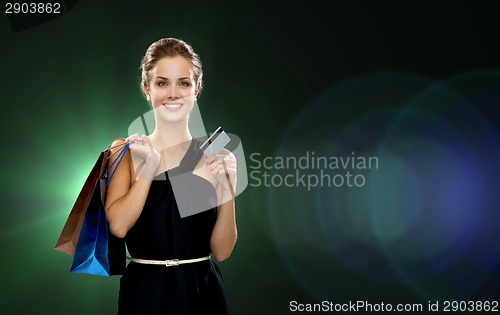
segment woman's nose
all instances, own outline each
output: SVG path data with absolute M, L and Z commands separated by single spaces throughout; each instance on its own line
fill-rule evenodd
M 175 85 L 170 85 L 167 92 L 167 97 L 172 98 L 179 98 L 179 88 Z

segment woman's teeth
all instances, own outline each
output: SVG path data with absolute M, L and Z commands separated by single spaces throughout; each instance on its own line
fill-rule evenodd
M 180 108 L 184 105 L 182 104 L 164 104 L 165 108 L 169 111 L 176 111 L 180 110 Z
M 181 107 L 183 105 L 181 104 L 165 104 L 166 107 L 170 109 L 176 109 Z

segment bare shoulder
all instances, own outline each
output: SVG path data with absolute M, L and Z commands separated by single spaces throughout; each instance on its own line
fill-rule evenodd
M 123 148 L 123 147 L 127 142 L 128 141 L 124 138 L 118 138 L 113 141 L 108 148 L 112 154 L 116 153 L 118 151 Z
M 130 183 L 131 179 L 134 178 L 135 174 L 133 168 L 132 169 L 131 155 L 129 150 L 122 155 L 121 156 L 121 151 L 125 146 L 127 144 L 128 140 L 124 138 L 118 138 L 111 143 L 108 148 L 109 152 L 107 156 L 108 160 L 108 167 L 111 167 L 111 165 L 118 165 L 113 175 L 116 179 L 113 180 L 114 184 L 112 182 L 110 185 L 116 186 L 116 182 Z M 129 187 L 129 184 L 124 185 Z M 127 177 L 128 181 L 125 180 Z
M 108 161 L 108 165 L 112 163 L 116 160 L 115 159 L 119 157 L 120 153 L 120 152 L 124 147 L 127 142 L 127 139 L 123 138 L 118 138 L 113 141 L 108 148 L 109 152 L 107 156 L 109 160 Z M 130 156 L 129 152 L 125 152 L 122 159 L 121 160 L 120 164 L 126 164 L 124 165 L 130 164 Z

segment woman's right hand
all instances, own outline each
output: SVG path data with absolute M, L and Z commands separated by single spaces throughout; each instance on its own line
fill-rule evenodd
M 141 171 L 139 168 L 147 165 L 149 169 L 156 170 L 159 165 L 160 161 L 160 154 L 150 143 L 149 138 L 145 135 L 139 136 L 137 133 L 126 138 L 126 139 L 130 144 L 131 142 L 130 149 L 133 164 L 137 174 Z

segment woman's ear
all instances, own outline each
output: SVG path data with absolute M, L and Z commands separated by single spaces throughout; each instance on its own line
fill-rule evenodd
M 149 90 L 147 86 L 145 85 L 143 85 L 143 91 L 145 95 L 148 102 L 152 102 L 151 101 Z

